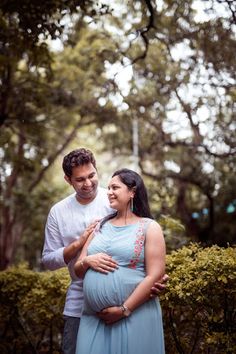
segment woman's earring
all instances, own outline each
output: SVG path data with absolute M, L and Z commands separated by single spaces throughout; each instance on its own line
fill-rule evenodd
M 134 209 L 133 201 L 133 198 L 131 198 L 130 201 L 130 209 L 132 213 Z

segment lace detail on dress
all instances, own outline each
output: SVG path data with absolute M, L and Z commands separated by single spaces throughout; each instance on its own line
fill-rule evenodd
M 136 269 L 137 265 L 138 261 L 139 263 L 141 253 L 144 245 L 145 239 L 144 226 L 146 222 L 147 224 L 147 220 L 143 219 L 141 219 L 139 225 L 137 232 L 136 237 L 134 244 L 134 254 L 128 266 L 129 268 Z

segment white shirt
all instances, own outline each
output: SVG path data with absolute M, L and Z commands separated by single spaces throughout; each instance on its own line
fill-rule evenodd
M 67 292 L 65 305 L 63 314 L 68 316 L 77 317 L 81 317 L 83 302 L 83 297 L 82 280 L 77 277 L 74 272 L 74 265 L 76 257 L 67 264 L 64 262 L 63 252 L 64 248 L 80 237 L 87 226 L 97 219 L 100 219 L 113 212 L 109 205 L 106 189 L 98 187 L 98 191 L 94 200 L 88 204 L 83 205 L 78 202 L 76 198 L 76 193 L 74 193 L 54 205 L 49 212 L 45 229 L 45 239 L 42 257 L 42 261 L 46 268 L 50 270 L 55 270 L 62 267 L 67 266 L 71 277 L 71 283 Z

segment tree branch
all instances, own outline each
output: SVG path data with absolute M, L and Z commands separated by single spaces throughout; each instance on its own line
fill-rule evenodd
M 49 169 L 56 159 L 63 151 L 75 137 L 77 133 L 77 131 L 80 127 L 85 125 L 84 123 L 83 125 L 81 119 L 66 138 L 64 142 L 59 149 L 55 151 L 52 155 L 48 157 L 48 165 L 41 169 L 41 170 L 37 176 L 34 180 L 30 185 L 28 189 L 29 192 L 32 192 L 35 187 L 37 186 L 44 176 L 47 170 Z M 86 122 L 86 125 L 90 125 L 96 121 L 95 117 L 94 119 L 90 120 L 91 121 Z
M 198 124 L 196 124 L 193 122 L 192 113 L 192 109 L 190 105 L 190 104 L 185 103 L 178 93 L 177 89 L 174 89 L 174 91 L 181 105 L 189 120 L 190 124 L 191 127 L 194 135 L 194 142 L 199 144 L 202 143 L 203 139 L 203 138 L 200 133 Z
M 149 16 L 149 20 L 147 26 L 137 30 L 137 34 L 141 36 L 143 40 L 145 48 L 144 52 L 139 56 L 132 60 L 131 64 L 135 64 L 138 61 L 146 58 L 148 52 L 149 42 L 148 37 L 147 39 L 147 34 L 150 30 L 151 28 L 155 28 L 154 23 L 154 5 L 153 5 L 151 0 L 146 0 L 144 1 L 146 5 L 150 15 Z
M 199 181 L 193 179 L 193 177 L 184 176 L 180 174 L 171 172 L 167 172 L 163 175 L 160 175 L 149 172 L 146 171 L 143 166 L 141 162 L 140 165 L 140 166 L 142 173 L 142 174 L 155 180 L 159 180 L 160 181 L 167 178 L 178 180 L 182 182 L 183 182 L 197 186 L 208 198 L 210 196 L 209 192 L 209 188 L 206 189 Z
M 165 141 L 165 145 L 172 146 L 170 147 L 184 146 L 190 148 L 200 148 L 204 149 L 207 154 L 213 156 L 217 158 L 225 158 L 227 157 L 236 155 L 236 149 L 232 149 L 232 151 L 223 153 L 221 154 L 212 152 L 207 146 L 201 143 L 200 144 L 194 143 L 189 143 L 182 141 L 172 142 L 174 141 Z
M 232 19 L 233 17 L 232 23 L 236 24 L 236 11 L 235 0 L 216 0 L 220 3 L 225 3 L 227 4 L 230 11 L 232 15 Z

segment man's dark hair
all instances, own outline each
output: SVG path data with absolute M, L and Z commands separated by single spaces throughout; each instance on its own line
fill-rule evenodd
M 76 167 L 84 165 L 91 163 L 95 168 L 96 170 L 96 161 L 93 154 L 90 150 L 84 148 L 80 148 L 72 151 L 64 157 L 63 161 L 62 166 L 64 172 L 67 177 L 71 177 L 72 175 L 72 171 L 73 167 Z

